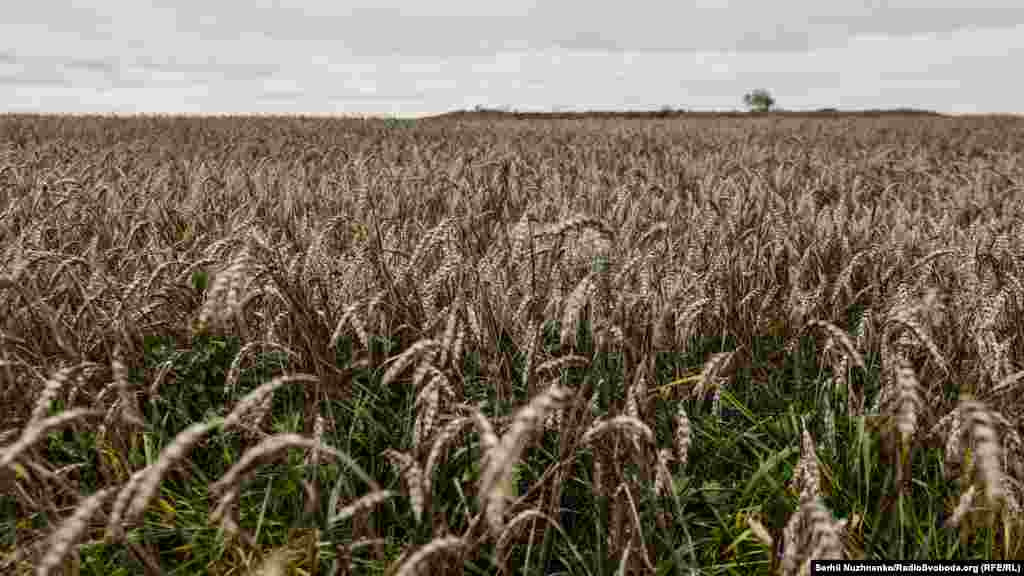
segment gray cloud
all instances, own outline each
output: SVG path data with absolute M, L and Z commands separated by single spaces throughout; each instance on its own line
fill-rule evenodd
M 282 6 L 277 0 L 224 1 L 194 0 L 107 0 L 89 7 L 70 1 L 32 0 L 0 20 L 0 101 L 9 108 L 80 109 L 111 111 L 271 111 L 423 114 L 476 105 L 508 105 L 520 109 L 658 107 L 666 104 L 694 109 L 737 108 L 743 92 L 759 85 L 771 89 L 783 107 L 931 107 L 944 111 L 1022 111 L 1021 82 L 1006 72 L 1024 60 L 1024 3 L 1019 0 L 889 0 L 767 3 L 753 0 L 698 0 L 670 3 L 642 0 L 619 3 L 567 0 L 556 2 L 509 0 L 492 5 L 474 0 L 307 0 Z
M 10 87 L 14 88 L 21 87 L 26 88 L 36 86 L 65 86 L 65 81 L 62 75 L 32 74 L 21 74 L 13 75 L 0 73 L 0 86 Z
M 206 59 L 200 58 L 194 58 L 190 60 L 181 59 L 173 55 L 155 56 L 149 55 L 142 55 L 133 59 L 132 63 L 146 72 L 171 76 L 177 75 L 210 80 L 237 81 L 253 81 L 262 80 L 273 77 L 280 69 L 280 65 L 275 63 L 218 61 L 215 55 Z
M 768 3 L 761 0 L 696 0 L 668 3 L 657 0 L 632 0 L 628 2 L 595 2 L 591 0 L 561 0 L 557 2 L 510 0 L 493 5 L 467 0 L 434 0 L 428 3 L 409 0 L 312 0 L 284 5 L 268 0 L 211 2 L 207 0 L 150 1 L 108 0 L 91 9 L 55 0 L 39 0 L 21 5 L 4 27 L 10 39 L 32 42 L 43 27 L 49 35 L 73 34 L 90 44 L 102 44 L 105 38 L 116 36 L 139 49 L 148 50 L 155 46 L 166 53 L 194 57 L 213 44 L 235 53 L 240 45 L 269 47 L 278 42 L 328 42 L 342 53 L 361 55 L 468 56 L 503 50 L 564 48 L 572 50 L 626 52 L 649 51 L 797 51 L 842 45 L 849 38 L 861 35 L 904 36 L 976 28 L 1008 28 L 1024 23 L 1024 4 L 1018 0 L 891 0 L 845 1 L 795 0 L 784 3 Z
M 96 82 L 106 87 L 121 85 L 139 85 L 131 79 L 123 76 L 126 71 L 117 57 L 101 57 L 97 58 L 85 57 L 71 57 L 60 63 L 60 67 L 63 71 L 66 83 L 70 85 L 83 81 L 88 82 Z M 41 63 L 37 60 L 37 65 Z
M 65 81 L 62 73 L 57 67 L 32 65 L 31 61 L 26 62 L 25 58 L 19 58 L 13 50 L 0 52 L 0 86 L 16 87 L 21 86 L 52 86 L 63 85 Z
M 82 58 L 70 57 L 63 65 L 64 69 L 79 70 L 104 75 L 115 76 L 120 68 L 119 62 L 112 58 Z
M 1024 4 L 1016 0 L 898 0 L 863 2 L 827 2 L 801 0 L 781 4 L 752 0 L 667 3 L 651 0 L 610 3 L 576 0 L 543 3 L 507 2 L 492 13 L 474 3 L 449 0 L 429 2 L 429 9 L 406 2 L 307 2 L 300 8 L 272 12 L 258 3 L 233 22 L 236 29 L 264 31 L 268 39 L 288 41 L 306 39 L 335 40 L 350 53 L 364 55 L 474 55 L 504 49 L 542 50 L 555 47 L 588 51 L 797 51 L 841 45 L 849 38 L 860 35 L 905 36 L 970 28 L 1005 28 L 1024 23 Z M 179 11 L 179 23 L 206 36 L 211 27 L 186 3 Z M 212 38 L 222 37 L 228 28 L 217 28 Z M 229 21 L 206 14 L 206 22 Z M 269 28 L 265 25 L 271 20 L 279 24 Z

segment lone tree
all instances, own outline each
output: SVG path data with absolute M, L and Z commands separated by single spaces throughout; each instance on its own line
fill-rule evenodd
M 768 90 L 764 89 L 756 89 L 746 94 L 743 99 L 746 106 L 752 110 L 758 112 L 765 112 L 769 110 L 775 105 L 775 101 Z

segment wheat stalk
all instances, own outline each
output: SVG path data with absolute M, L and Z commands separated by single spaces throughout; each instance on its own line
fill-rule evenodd
M 964 428 L 970 439 L 973 450 L 972 462 L 989 506 L 997 510 L 1005 498 L 1003 483 L 1002 454 L 1001 444 L 997 438 L 992 414 L 981 401 L 966 399 L 961 402 L 964 420 Z
M 780 567 L 782 576 L 792 576 L 809 573 L 809 563 L 813 560 L 832 560 L 845 558 L 840 538 L 845 521 L 835 521 L 831 513 L 816 496 L 802 501 L 786 525 L 783 533 L 784 541 Z
M 425 573 L 424 568 L 420 566 L 429 558 L 441 552 L 461 549 L 464 545 L 464 541 L 460 537 L 448 536 L 449 537 L 436 538 L 418 550 L 402 563 L 397 571 L 396 576 L 416 576 Z
M 582 436 L 580 442 L 583 446 L 592 443 L 599 437 L 607 433 L 614 431 L 623 431 L 630 435 L 630 437 L 642 437 L 649 445 L 654 445 L 654 435 L 650 428 L 644 423 L 637 418 L 625 415 L 621 415 L 612 418 L 594 423 Z
M 426 499 L 425 482 L 422 470 L 411 456 L 388 448 L 384 453 L 398 473 L 404 478 L 409 495 L 412 509 L 417 522 L 422 521 Z
M 285 384 L 295 382 L 315 383 L 319 380 L 314 376 L 303 374 L 295 374 L 276 377 L 254 389 L 236 403 L 235 408 L 224 418 L 224 428 L 229 429 L 243 424 L 258 407 L 268 402 L 275 390 Z
M 445 426 L 439 433 L 433 443 L 425 464 L 423 480 L 425 494 L 431 494 L 432 479 L 441 458 L 442 453 L 451 441 L 465 427 L 474 423 L 471 418 L 455 418 L 448 422 Z
M 17 441 L 5 448 L 0 454 L 0 468 L 9 467 L 22 453 L 30 448 L 39 440 L 50 432 L 79 420 L 86 418 L 102 416 L 103 412 L 85 409 L 72 409 L 48 418 L 42 419 L 27 427 Z
M 820 475 L 815 446 L 813 438 L 806 427 L 805 418 L 801 422 L 801 456 L 794 470 L 794 474 L 792 479 L 793 485 L 799 495 L 801 502 L 810 500 L 817 497 L 821 494 L 820 487 Z
M 387 386 L 396 379 L 398 375 L 416 360 L 421 355 L 425 357 L 425 361 L 429 362 L 433 355 L 442 345 L 439 341 L 431 339 L 423 339 L 416 342 L 405 351 L 394 359 L 393 364 L 385 373 L 381 380 L 381 386 Z
M 362 511 L 371 509 L 395 496 L 394 492 L 386 490 L 378 490 L 365 495 L 355 501 L 351 504 L 337 510 L 328 521 L 332 525 L 352 517 Z
M 30 427 L 44 418 L 52 402 L 63 387 L 74 375 L 85 368 L 99 366 L 90 362 L 86 362 L 63 368 L 54 373 L 46 382 L 42 391 L 33 409 L 27 426 Z
M 163 450 L 155 463 L 148 468 L 148 472 L 134 486 L 134 496 L 127 510 L 125 517 L 125 522 L 131 522 L 137 519 L 144 511 L 155 494 L 165 474 L 174 464 L 183 459 L 204 436 L 220 424 L 216 421 L 193 424 L 175 436 L 174 440 Z
M 71 549 L 84 533 L 91 518 L 99 511 L 107 497 L 114 491 L 111 487 L 99 490 L 81 502 L 70 517 L 66 519 L 48 541 L 47 546 L 47 551 L 37 568 L 37 576 L 49 576 L 64 561 Z
M 675 419 L 676 423 L 675 442 L 675 448 L 677 457 L 680 463 L 681 468 L 685 469 L 688 461 L 688 454 L 691 441 L 691 425 L 684 405 L 681 401 L 678 405 Z
M 573 394 L 572 390 L 555 384 L 535 397 L 531 402 L 516 413 L 511 427 L 502 437 L 500 441 L 489 453 L 486 467 L 481 476 L 480 490 L 484 500 L 483 505 L 491 528 L 496 534 L 500 533 L 503 520 L 502 516 L 507 496 L 503 491 L 514 464 L 518 461 L 526 443 L 527 436 L 542 425 L 543 420 L 547 413 L 565 403 Z

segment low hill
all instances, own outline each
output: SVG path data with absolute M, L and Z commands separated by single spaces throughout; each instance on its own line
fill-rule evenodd
M 850 110 L 840 110 L 833 108 L 800 111 L 778 110 L 767 112 L 725 111 L 692 111 L 681 109 L 667 109 L 648 111 L 579 111 L 533 112 L 510 111 L 498 109 L 479 108 L 472 110 L 457 110 L 430 117 L 432 119 L 516 119 L 527 120 L 550 119 L 615 119 L 674 118 L 678 117 L 695 118 L 734 118 L 754 116 L 793 117 L 861 117 L 900 116 L 944 116 L 938 112 L 906 108 L 892 109 Z

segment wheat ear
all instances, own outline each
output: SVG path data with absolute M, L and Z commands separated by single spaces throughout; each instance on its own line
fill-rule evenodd
M 427 573 L 421 566 L 426 559 L 442 551 L 460 549 L 464 544 L 462 539 L 458 537 L 448 536 L 449 537 L 436 538 L 415 552 L 407 559 L 402 564 L 397 571 L 396 576 L 416 576 Z
M 112 493 L 114 489 L 106 488 L 98 491 L 80 503 L 71 517 L 65 520 L 48 541 L 48 550 L 37 569 L 37 576 L 48 576 L 59 566 L 73 546 L 85 531 L 89 521 L 101 507 L 106 498 Z
M 502 437 L 498 445 L 493 448 L 487 458 L 487 465 L 482 474 L 480 487 L 488 522 L 495 533 L 500 535 L 506 496 L 503 489 L 515 463 L 518 461 L 526 443 L 526 439 L 530 432 L 539 429 L 547 413 L 565 403 L 573 394 L 571 389 L 555 385 L 536 397 L 526 406 L 519 410 L 516 414 L 511 427 Z
M 155 494 L 165 474 L 174 464 L 183 459 L 204 436 L 220 424 L 216 421 L 193 424 L 177 435 L 169 446 L 162 451 L 159 458 L 148 470 L 138 484 L 125 518 L 127 522 L 135 521 L 144 511 Z
M 28 425 L 30 427 L 44 418 L 53 400 L 63 387 L 71 378 L 75 373 L 85 368 L 99 366 L 93 363 L 87 362 L 63 368 L 56 372 L 47 380 L 41 393 L 32 411 Z
M 425 483 L 422 470 L 418 464 L 410 455 L 391 449 L 387 449 L 383 453 L 403 479 L 409 492 L 410 502 L 416 521 L 420 522 L 423 516 L 426 498 Z
M 297 382 L 315 383 L 319 380 L 314 376 L 303 374 L 296 374 L 277 377 L 259 386 L 240 399 L 233 409 L 224 420 L 224 428 L 228 429 L 242 425 L 250 414 L 270 398 L 275 390 L 286 383 Z
M 104 416 L 104 412 L 85 409 L 71 409 L 54 416 L 40 420 L 25 429 L 20 438 L 11 445 L 6 447 L 0 455 L 0 469 L 10 466 L 20 455 L 48 433 L 83 418 Z
M 336 513 L 330 518 L 329 523 L 333 524 L 347 519 L 354 516 L 364 510 L 371 509 L 395 496 L 394 492 L 386 490 L 378 490 L 365 495 L 355 501 L 351 504 L 343 508 L 338 509 Z

